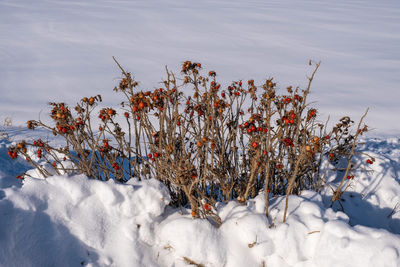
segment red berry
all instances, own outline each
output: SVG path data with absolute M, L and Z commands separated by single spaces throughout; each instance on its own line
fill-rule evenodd
M 129 113 L 127 112 L 125 112 L 124 115 L 126 118 L 129 118 Z
M 210 205 L 206 203 L 204 204 L 204 208 L 206 211 L 210 211 L 211 209 Z
M 252 145 L 253 148 L 257 148 L 258 147 L 258 143 L 257 142 L 253 142 Z

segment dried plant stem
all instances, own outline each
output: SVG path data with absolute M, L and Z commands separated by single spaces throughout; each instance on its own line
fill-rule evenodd
M 332 207 L 334 202 L 339 201 L 343 192 L 342 187 L 346 180 L 346 178 L 350 170 L 352 163 L 352 159 L 355 153 L 355 148 L 357 144 L 357 139 L 360 133 L 361 127 L 361 125 L 368 112 L 369 108 L 367 108 L 365 112 L 362 116 L 358 124 L 355 136 L 354 137 L 352 145 L 351 150 L 347 158 L 347 164 L 345 172 L 338 186 L 334 192 L 331 201 L 330 207 Z

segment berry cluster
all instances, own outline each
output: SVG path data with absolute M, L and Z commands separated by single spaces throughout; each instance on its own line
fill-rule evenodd
M 283 141 L 284 142 L 286 146 L 294 147 L 293 140 L 291 138 L 287 137 L 288 138 L 284 138 Z
M 366 162 L 366 163 L 371 164 L 373 164 L 375 160 L 374 158 L 369 158 L 371 159 L 367 159 Z
M 112 146 L 110 144 L 109 146 L 109 141 L 108 139 L 104 139 L 103 141 L 103 145 L 104 146 L 100 147 L 100 152 L 103 153 L 108 153 L 112 150 Z
M 285 125 L 292 124 L 294 124 L 296 116 L 295 112 L 292 110 L 290 110 L 287 115 L 286 115 L 282 117 L 282 121 L 283 121 Z
M 198 73 L 198 71 L 201 67 L 201 64 L 199 63 L 193 63 L 190 61 L 185 61 L 182 65 L 182 69 L 181 71 L 186 74 L 189 72 L 187 71 L 192 71 L 196 73 Z
M 111 118 L 116 115 L 116 111 L 114 109 L 110 108 L 104 108 L 100 110 L 99 115 L 98 117 L 104 122 L 110 120 L 110 118 Z
M 316 109 L 310 109 L 308 112 L 307 117 L 307 121 L 311 120 L 312 118 L 316 117 Z
M 117 172 L 120 168 L 119 165 L 115 162 L 114 163 L 113 161 L 112 166 Z
M 15 159 L 18 158 L 18 153 L 13 149 L 9 149 L 8 152 L 8 154 L 11 159 Z

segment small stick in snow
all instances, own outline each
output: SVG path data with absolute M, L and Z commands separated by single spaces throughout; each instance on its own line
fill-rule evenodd
M 399 201 L 388 215 L 387 218 L 389 218 L 393 216 L 393 215 L 399 211 L 400 211 L 400 203 Z
M 198 267 L 205 267 L 205 265 L 197 263 L 190 259 L 186 257 L 183 257 L 183 258 L 187 264 L 192 265 L 194 265 Z

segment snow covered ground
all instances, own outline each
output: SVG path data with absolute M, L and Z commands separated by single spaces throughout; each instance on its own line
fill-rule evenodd
M 400 108 L 398 104 L 400 97 L 400 2 L 396 0 L 308 0 L 304 1 L 286 0 L 273 1 L 251 0 L 228 0 L 212 1 L 176 0 L 172 1 L 150 0 L 145 1 L 73 0 L 0 0 L 0 119 L 9 116 L 13 118 L 15 125 L 20 125 L 29 119 L 36 119 L 41 110 L 46 110 L 48 101 L 66 101 L 73 104 L 83 96 L 101 93 L 106 99 L 108 105 L 121 102 L 111 90 L 120 74 L 111 57 L 116 56 L 127 70 L 132 71 L 145 89 L 155 87 L 164 75 L 164 66 L 168 65 L 171 70 L 178 71 L 181 63 L 188 59 L 201 62 L 205 68 L 216 70 L 223 85 L 238 79 L 254 79 L 259 82 L 268 77 L 275 77 L 281 88 L 291 85 L 304 86 L 310 70 L 307 66 L 308 59 L 321 60 L 322 64 L 314 84 L 311 96 L 324 116 L 332 115 L 332 121 L 346 113 L 358 119 L 367 107 L 371 108 L 367 121 L 377 134 L 393 135 L 400 133 L 400 124 L 396 123 Z
M 15 140 L 29 137 L 30 132 L 11 128 L 9 132 L 9 139 L 0 139 L 0 266 L 176 266 L 188 266 L 193 263 L 216 267 L 270 266 L 350 266 L 354 267 L 377 266 L 400 266 L 400 138 L 378 139 L 367 139 L 361 150 L 367 152 L 376 159 L 369 172 L 359 172 L 353 180 L 351 189 L 343 194 L 343 210 L 337 205 L 329 209 L 331 191 L 329 187 L 320 194 L 304 190 L 300 196 L 291 196 L 289 203 L 289 216 L 286 223 L 282 223 L 284 198 L 280 196 L 272 196 L 269 218 L 264 215 L 264 198 L 262 194 L 242 205 L 234 201 L 224 204 L 218 202 L 216 209 L 223 223 L 218 229 L 207 220 L 193 219 L 186 208 L 174 209 L 168 206 L 169 196 L 165 187 L 155 179 L 143 181 L 130 180 L 127 184 L 89 180 L 84 175 L 68 176 L 56 176 L 45 179 L 26 178 L 23 183 L 14 176 L 30 168 L 22 159 L 12 160 L 7 157 L 7 147 Z M 334 186 L 337 173 L 330 173 L 327 179 Z
M 192 263 L 207 267 L 264 266 L 353 266 L 400 266 L 400 125 L 397 121 L 400 113 L 400 2 L 396 0 L 339 0 L 275 1 L 245 0 L 198 1 L 188 0 L 161 1 L 57 0 L 0 0 L 0 124 L 5 117 L 12 117 L 14 127 L 8 129 L 9 139 L 0 132 L 0 266 L 187 266 Z M 204 68 L 216 70 L 223 86 L 234 80 L 252 78 L 259 82 L 268 77 L 274 76 L 281 88 L 291 85 L 305 87 L 309 59 L 321 60 L 322 64 L 313 86 L 311 98 L 325 118 L 331 114 L 331 122 L 343 115 L 349 115 L 356 119 L 370 106 L 367 122 L 374 129 L 362 148 L 376 159 L 369 172 L 358 173 L 352 183 L 351 189 L 343 195 L 343 212 L 338 205 L 329 209 L 330 189 L 318 194 L 308 191 L 290 198 L 288 221 L 282 222 L 284 199 L 279 196 L 272 196 L 269 219 L 264 216 L 264 195 L 260 195 L 243 206 L 233 201 L 226 204 L 219 203 L 216 208 L 223 223 L 219 229 L 205 220 L 194 220 L 187 209 L 172 209 L 168 204 L 169 199 L 166 189 L 157 180 L 131 181 L 126 184 L 89 180 L 82 175 L 53 177 L 46 179 L 27 178 L 23 183 L 14 176 L 32 168 L 20 159 L 13 161 L 7 157 L 7 148 L 13 141 L 32 138 L 31 133 L 17 127 L 29 119 L 37 119 L 40 111 L 46 110 L 48 101 L 65 101 L 72 104 L 84 96 L 103 94 L 107 105 L 119 104 L 120 98 L 111 92 L 120 74 L 111 57 L 115 55 L 124 67 L 135 74 L 143 89 L 155 87 L 164 75 L 164 65 L 177 72 L 181 63 L 187 59 L 203 62 Z M 327 179 L 334 185 L 338 178 L 333 172 Z M 35 131 L 35 136 L 48 137 L 46 133 Z

